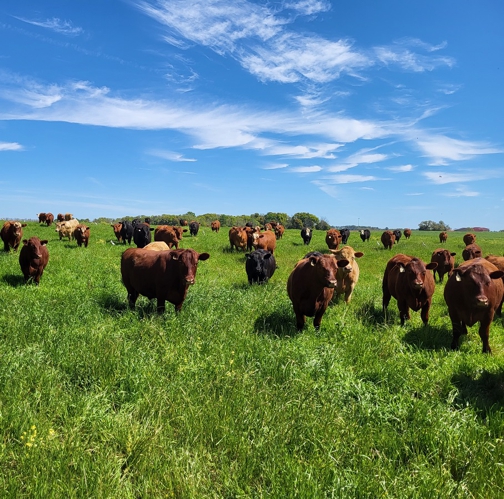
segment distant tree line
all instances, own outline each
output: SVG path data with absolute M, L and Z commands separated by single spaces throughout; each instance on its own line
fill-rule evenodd
M 419 224 L 419 226 L 418 230 L 425 231 L 447 231 L 451 230 L 450 226 L 446 224 L 442 221 L 436 222 L 429 220 L 428 221 L 424 221 Z

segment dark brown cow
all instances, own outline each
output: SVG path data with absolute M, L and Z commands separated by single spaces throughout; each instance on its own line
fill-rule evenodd
M 476 235 L 472 233 L 466 233 L 463 237 L 464 244 L 467 246 L 472 244 L 475 243 L 476 239 Z
M 331 255 L 325 255 L 318 253 L 314 253 L 309 256 L 299 261 L 289 276 L 287 284 L 287 289 L 288 295 L 292 303 L 296 319 L 296 326 L 298 331 L 302 331 L 306 320 L 305 316 L 314 317 L 313 325 L 317 330 L 320 326 L 321 320 L 334 293 L 334 289 L 337 284 L 337 271 L 338 267 L 345 267 L 348 263 L 347 259 L 338 261 Z
M 38 213 L 37 216 L 40 224 L 41 223 L 45 223 L 46 221 L 46 213 Z
M 179 222 L 180 226 L 183 226 L 184 227 L 189 225 L 189 222 L 188 221 L 184 219 L 180 219 Z
M 218 233 L 221 225 L 219 220 L 214 220 L 216 221 L 211 222 L 211 230 L 214 232 Z
M 274 231 L 275 235 L 277 240 L 282 238 L 285 230 L 284 226 L 279 223 L 275 226 Z
M 37 237 L 32 237 L 27 240 L 23 240 L 23 245 L 20 251 L 19 260 L 21 270 L 24 276 L 25 282 L 28 282 L 31 278 L 37 286 L 49 259 L 49 253 L 46 246 L 48 242 L 47 240 L 41 240 Z
M 23 235 L 22 227 L 26 227 L 27 223 L 22 223 L 15 221 L 6 221 L 3 226 L 0 232 L 0 236 L 4 244 L 4 250 L 8 252 L 12 248 L 17 251 Z
M 396 237 L 394 233 L 392 231 L 388 230 L 389 231 L 384 231 L 381 236 L 381 241 L 384 246 L 385 249 L 392 249 L 393 246 L 395 242 Z
M 436 277 L 436 273 L 437 271 L 439 282 L 441 283 L 443 282 L 445 274 L 451 275 L 454 267 L 454 257 L 457 254 L 446 249 L 439 248 L 434 250 L 431 256 L 431 262 L 437 263 L 437 267 L 433 270 L 434 280 Z
M 444 231 L 439 234 L 439 240 L 441 244 L 446 243 L 448 235 L 446 231 Z
M 65 218 L 63 214 L 59 213 L 57 215 L 57 221 L 60 222 L 65 220 Z
M 65 221 L 68 221 L 74 219 L 73 214 L 69 213 L 65 213 L 64 218 Z
M 199 253 L 192 249 L 184 249 L 168 251 L 154 251 L 137 248 L 129 248 L 123 254 L 121 260 L 121 269 L 122 281 L 127 290 L 129 307 L 133 308 L 139 295 L 143 295 L 150 299 L 157 298 L 157 311 L 162 314 L 165 310 L 165 301 L 172 303 L 175 307 L 176 312 L 180 311 L 187 294 L 189 286 L 194 284 L 196 275 L 198 262 L 206 260 L 211 256 L 207 253 Z
M 465 261 L 476 258 L 478 258 L 482 257 L 482 253 L 481 249 L 478 244 L 473 243 L 475 244 L 470 244 L 465 247 L 462 253 L 462 256 L 464 260 Z
M 426 264 L 420 259 L 402 254 L 398 254 L 390 259 L 387 264 L 382 282 L 383 300 L 383 309 L 385 313 L 392 296 L 396 299 L 400 315 L 401 325 L 404 325 L 406 319 L 410 319 L 410 308 L 414 311 L 421 310 L 421 317 L 424 325 L 427 325 L 429 318 L 429 311 L 435 287 L 435 283 L 433 275 L 427 270 L 433 270 L 437 267 L 437 263 L 433 262 Z
M 462 263 L 455 269 L 448 280 L 444 290 L 444 295 L 452 325 L 453 333 L 451 348 L 458 349 L 460 336 L 467 333 L 467 326 L 471 327 L 479 321 L 479 333 L 483 346 L 482 353 L 491 353 L 489 342 L 489 331 L 495 312 L 501 315 L 502 302 L 504 295 L 504 285 L 502 279 L 504 272 L 488 261 L 482 258 L 477 258 Z
M 403 230 L 403 232 L 405 239 L 409 239 L 410 238 L 412 233 L 411 229 L 407 228 Z
M 340 231 L 336 229 L 330 229 L 326 231 L 326 236 L 325 240 L 327 245 L 330 250 L 337 250 L 342 239 Z
M 187 229 L 182 229 L 182 227 L 163 225 L 159 225 L 161 226 L 156 227 L 154 234 L 154 241 L 164 241 L 168 245 L 171 250 L 174 245 L 176 249 L 179 249 L 179 244 L 182 237 L 183 232 L 187 232 Z
M 247 251 L 252 251 L 253 247 L 254 235 L 254 233 L 261 233 L 261 231 L 260 227 L 256 227 L 256 228 L 248 226 L 245 226 L 244 229 L 246 233 L 247 239 Z
M 111 224 L 112 229 L 113 227 L 114 233 L 119 243 L 123 242 L 122 241 L 121 228 L 122 230 L 122 223 L 114 223 L 116 224 Z
M 54 221 L 54 215 L 50 212 L 46 214 L 46 219 L 45 221 L 47 226 L 51 226 Z
M 231 250 L 235 249 L 234 248 L 243 250 L 244 252 L 247 247 L 247 233 L 244 227 L 236 226 L 232 226 L 229 231 L 229 238 Z
M 252 244 L 255 249 L 263 249 L 268 251 L 273 254 L 275 250 L 276 246 L 276 237 L 273 231 L 266 231 L 262 233 L 254 232 L 253 235 L 253 240 Z
M 489 255 L 485 257 L 485 259 L 494 265 L 500 270 L 504 271 L 504 256 Z
M 74 238 L 76 241 L 78 246 L 80 247 L 83 245 L 87 248 L 88 246 L 90 234 L 90 227 L 87 226 L 83 224 L 79 224 L 75 229 L 73 234 Z

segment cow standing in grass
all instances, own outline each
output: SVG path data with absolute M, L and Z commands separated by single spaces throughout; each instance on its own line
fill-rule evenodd
M 0 236 L 4 244 L 4 251 L 9 252 L 11 247 L 16 252 L 22 239 L 23 232 L 22 228 L 28 224 L 15 221 L 6 221 L 3 225 L 0 232 Z
M 19 258 L 20 267 L 26 283 L 31 279 L 37 285 L 38 285 L 49 259 L 49 253 L 47 247 L 48 240 L 41 240 L 35 236 L 23 241 L 23 245 L 20 251 Z

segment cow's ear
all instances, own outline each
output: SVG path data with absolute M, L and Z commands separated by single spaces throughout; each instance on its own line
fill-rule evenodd
M 44 246 L 48 244 L 48 240 L 43 240 L 39 242 L 42 243 L 40 244 Z
M 498 279 L 504 276 L 504 271 L 498 270 L 490 273 L 489 275 L 491 279 Z
M 245 259 L 250 259 L 251 256 L 250 253 L 245 253 L 245 255 L 243 255 L 247 258 Z
M 312 255 L 309 259 L 310 263 L 311 266 L 315 266 L 317 261 L 317 257 L 313 256 Z
M 456 256 L 456 254 L 457 253 L 453 252 L 449 254 L 452 256 Z
M 364 254 L 363 252 L 357 252 L 353 255 L 357 258 L 361 258 Z
M 265 254 L 264 255 L 264 259 L 268 259 L 272 256 L 270 252 L 269 252 Z
M 344 259 L 337 261 L 337 267 L 345 267 L 351 263 L 347 260 Z
M 151 228 L 148 230 L 153 231 L 156 229 L 151 227 Z
M 431 262 L 426 265 L 426 269 L 431 270 L 433 270 L 437 268 L 438 266 L 437 262 Z
M 23 245 L 27 245 L 28 241 L 28 240 L 25 239 L 21 242 L 23 242 Z
M 209 257 L 210 259 L 210 257 L 209 253 L 202 253 L 198 256 L 198 260 L 201 261 L 207 260 Z
M 187 232 L 188 230 L 187 229 L 183 229 L 182 232 Z
M 28 225 L 26 223 L 22 223 L 21 225 L 22 227 L 26 227 Z

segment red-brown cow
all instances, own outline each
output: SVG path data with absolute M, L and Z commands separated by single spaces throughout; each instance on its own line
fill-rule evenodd
M 410 238 L 412 233 L 411 229 L 407 228 L 403 230 L 403 232 L 405 239 L 409 239 Z
M 64 221 L 65 219 L 64 215 L 60 213 L 58 213 L 57 216 L 57 221 L 60 222 Z
M 65 221 L 68 221 L 74 219 L 73 214 L 69 213 L 65 213 L 64 218 Z
M 244 227 L 237 226 L 230 227 L 229 234 L 228 233 L 230 244 L 231 250 L 235 249 L 234 248 L 243 250 L 244 252 L 247 247 L 247 233 Z
M 45 221 L 47 226 L 51 226 L 54 221 L 54 215 L 50 212 L 46 214 L 46 219 Z
M 219 220 L 214 220 L 216 221 L 211 222 L 211 230 L 214 232 L 218 233 L 220 229 L 221 225 Z
M 49 259 L 49 253 L 47 247 L 48 240 L 41 240 L 37 237 L 32 237 L 27 240 L 23 240 L 23 245 L 20 251 L 19 260 L 21 270 L 24 276 L 25 282 L 28 282 L 31 278 L 37 286 Z
M 472 244 L 475 243 L 476 239 L 476 235 L 472 233 L 466 233 L 463 237 L 464 244 L 467 246 Z
M 494 265 L 500 270 L 504 271 L 504 256 L 489 255 L 484 258 Z
M 247 238 L 247 251 L 252 251 L 253 247 L 254 235 L 256 232 L 257 234 L 261 233 L 261 231 L 260 227 L 255 227 L 245 226 L 243 229 L 245 230 Z
M 80 224 L 75 228 L 73 236 L 76 241 L 78 246 L 80 247 L 83 245 L 87 248 L 88 246 L 90 234 L 90 227 L 87 226 L 83 224 Z
M 349 263 L 343 267 L 339 267 L 337 271 L 337 285 L 335 289 L 335 294 L 338 296 L 344 294 L 346 303 L 349 303 L 351 299 L 353 291 L 358 281 L 360 272 L 359 266 L 356 260 L 357 258 L 361 258 L 364 254 L 361 252 L 357 252 L 350 246 L 345 246 L 339 250 L 331 250 L 337 261 L 345 260 Z
M 284 226 L 279 223 L 275 226 L 274 231 L 275 235 L 277 240 L 282 238 L 285 230 Z
M 446 243 L 448 235 L 446 231 L 444 231 L 439 234 L 439 240 L 441 244 Z
M 437 267 L 433 270 L 434 280 L 436 277 L 436 273 L 437 271 L 439 282 L 441 283 L 443 282 L 445 274 L 451 275 L 454 267 L 454 257 L 457 254 L 446 249 L 439 248 L 434 250 L 431 256 L 431 262 L 437 263 Z
M 273 231 L 265 231 L 264 233 L 260 233 L 254 232 L 253 235 L 253 240 L 252 244 L 255 249 L 263 249 L 268 251 L 273 254 L 275 250 L 276 246 L 276 237 Z
M 482 257 L 482 253 L 481 249 L 478 244 L 473 243 L 466 246 L 463 251 L 462 254 L 464 261 L 470 260 L 471 259 L 478 258 Z
M 181 227 L 162 225 L 156 227 L 154 234 L 154 241 L 164 241 L 168 245 L 170 250 L 174 245 L 176 249 L 179 249 L 179 244 L 182 237 L 183 232 L 187 232 L 187 229 L 182 229 Z
M 189 222 L 188 221 L 184 219 L 180 219 L 179 222 L 181 224 L 179 225 L 184 227 L 189 225 Z
M 444 290 L 444 296 L 452 325 L 453 333 L 451 348 L 458 349 L 460 336 L 467 333 L 467 326 L 471 327 L 479 321 L 479 333 L 483 346 L 482 353 L 491 353 L 489 342 L 489 331 L 495 312 L 501 315 L 502 302 L 504 295 L 504 285 L 502 279 L 504 272 L 485 259 L 477 258 L 462 263 L 455 269 L 448 280 Z
M 4 244 L 4 250 L 8 252 L 12 248 L 17 251 L 23 235 L 22 227 L 26 227 L 27 223 L 22 223 L 15 221 L 6 221 L 3 226 L 0 232 L 0 236 Z
M 327 229 L 325 241 L 327 245 L 330 250 L 337 250 L 342 239 L 340 231 L 336 229 L 329 229 L 328 231 Z
M 180 311 L 187 294 L 189 286 L 194 284 L 196 275 L 198 262 L 206 260 L 211 256 L 207 253 L 199 253 L 192 249 L 184 249 L 169 251 L 155 251 L 136 248 L 129 248 L 123 254 L 121 260 L 121 269 L 122 281 L 127 290 L 129 307 L 133 308 L 139 295 L 143 295 L 150 299 L 157 298 L 157 311 L 162 314 L 165 310 L 165 301 L 172 303 L 175 307 L 176 312 Z
M 121 236 L 122 223 L 114 223 L 116 224 L 111 224 L 111 226 L 118 241 L 120 244 L 122 241 L 122 234 Z
M 393 246 L 395 242 L 396 238 L 395 234 L 391 231 L 384 231 L 381 236 L 381 241 L 384 246 L 385 249 L 392 249 Z
M 398 254 L 390 259 L 387 264 L 382 282 L 383 300 L 383 311 L 385 313 L 392 296 L 396 299 L 400 315 L 401 325 L 404 325 L 406 319 L 410 319 L 410 308 L 414 311 L 421 310 L 421 317 L 424 325 L 427 325 L 429 318 L 429 312 L 433 295 L 435 288 L 435 283 L 433 275 L 427 270 L 432 270 L 437 267 L 437 263 L 433 262 L 426 264 L 420 259 L 402 254 Z
M 314 253 L 309 256 L 299 261 L 289 276 L 287 284 L 287 293 L 292 303 L 296 319 L 296 326 L 298 331 L 302 330 L 305 324 L 306 316 L 314 317 L 313 325 L 317 330 L 320 326 L 321 320 L 333 296 L 335 288 L 337 284 L 337 268 L 347 266 L 348 261 L 344 260 L 337 261 L 332 255 L 325 255 L 318 253 Z
M 46 213 L 38 213 L 37 216 L 40 224 L 46 222 Z

